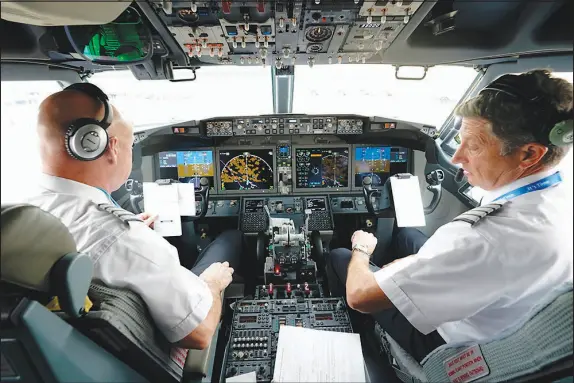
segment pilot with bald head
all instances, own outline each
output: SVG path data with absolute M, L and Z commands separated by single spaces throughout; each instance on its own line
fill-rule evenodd
M 40 145 L 42 168 L 38 194 L 28 201 L 57 217 L 67 226 L 75 240 L 79 251 L 88 254 L 94 262 L 94 279 L 111 287 L 126 288 L 138 293 L 146 304 L 158 328 L 170 342 L 184 348 L 203 349 L 210 343 L 221 315 L 221 294 L 232 280 L 232 274 L 238 269 L 244 240 L 240 231 L 225 231 L 201 253 L 191 271 L 181 265 L 177 249 L 151 228 L 154 218 L 145 213 L 137 216 L 120 208 L 110 194 L 121 187 L 129 177 L 132 167 L 133 128 L 109 102 L 106 94 L 94 85 L 80 82 L 46 98 L 40 105 L 37 128 Z
M 462 120 L 460 131 L 461 142 L 452 160 L 454 164 L 459 164 L 469 183 L 486 191 L 480 206 L 461 215 L 440 228 L 429 239 L 416 229 L 401 229 L 393 239 L 393 244 L 386 254 L 386 262 L 380 269 L 369 262 L 378 240 L 372 235 L 358 230 L 352 237 L 352 249 L 335 249 L 329 254 L 328 271 L 332 294 L 345 296 L 350 307 L 362 313 L 367 313 L 404 349 L 420 363 L 432 350 L 446 343 L 475 342 L 493 339 L 519 323 L 535 306 L 557 290 L 571 288 L 573 277 L 572 214 L 572 195 L 562 181 L 562 176 L 557 167 L 572 147 L 573 85 L 565 80 L 555 77 L 547 70 L 536 70 L 524 74 L 503 76 L 491 83 L 476 97 L 464 102 L 455 112 Z

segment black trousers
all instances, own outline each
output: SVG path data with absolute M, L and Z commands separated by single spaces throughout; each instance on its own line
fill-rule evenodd
M 429 353 L 439 346 L 445 344 L 444 339 L 435 331 L 425 335 L 412 326 L 399 310 L 394 307 L 379 312 L 370 314 L 374 319 L 396 342 L 416 360 L 420 363 Z M 327 273 L 330 289 L 332 295 L 346 297 L 345 287 L 348 266 L 351 259 L 351 250 L 344 248 L 340 248 L 331 251 L 327 263 Z M 405 257 L 412 254 L 416 254 L 428 238 L 420 231 L 410 228 L 401 228 L 396 234 L 386 255 L 385 264 L 397 259 Z M 381 268 L 371 263 L 371 270 L 376 271 Z
M 229 262 L 230 267 L 234 268 L 234 273 L 239 273 L 243 276 L 246 271 L 242 261 L 245 259 L 245 253 L 246 247 L 244 235 L 241 231 L 235 230 L 229 230 L 222 233 L 204 249 L 199 255 L 191 270 L 195 274 L 199 276 L 202 272 L 212 264 L 216 262 Z

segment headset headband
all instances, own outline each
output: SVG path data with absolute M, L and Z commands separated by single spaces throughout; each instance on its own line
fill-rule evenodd
M 536 92 L 537 87 L 533 80 L 517 75 L 503 75 L 481 90 L 480 93 L 491 91 L 507 95 L 531 106 L 530 111 L 534 121 L 523 127 L 523 130 L 533 134 L 538 141 L 546 146 L 555 145 L 554 141 L 551 136 L 552 129 L 564 122 L 573 120 L 572 111 L 565 113 L 560 113 L 556 112 L 552 103 L 548 96 L 540 92 Z M 535 129 L 541 125 L 543 129 Z
M 106 129 L 110 126 L 113 120 L 113 112 L 110 107 L 109 102 L 109 98 L 100 88 L 93 84 L 89 83 L 74 83 L 63 90 L 75 90 L 83 93 L 87 95 L 96 100 L 100 101 L 104 106 L 104 116 L 100 122 L 101 126 Z

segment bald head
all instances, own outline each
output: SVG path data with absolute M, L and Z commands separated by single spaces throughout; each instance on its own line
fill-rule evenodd
M 91 161 L 82 161 L 75 159 L 67 153 L 65 145 L 65 133 L 72 122 L 80 118 L 91 118 L 99 120 L 104 119 L 105 109 L 101 102 L 80 91 L 74 90 L 64 90 L 48 96 L 40 105 L 38 117 L 37 132 L 39 137 L 42 166 L 45 173 L 104 188 L 110 192 L 116 189 L 124 183 L 131 170 L 131 148 L 133 140 L 133 129 L 122 117 L 119 111 L 112 105 L 113 117 L 111 125 L 107 130 L 109 138 L 109 144 L 104 154 L 98 159 Z M 129 153 L 129 171 L 126 164 Z

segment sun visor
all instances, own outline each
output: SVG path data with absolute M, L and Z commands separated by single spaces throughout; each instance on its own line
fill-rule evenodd
M 144 61 L 153 55 L 153 46 L 151 33 L 138 11 L 134 7 L 129 7 L 111 22 L 100 25 L 76 25 L 64 27 L 69 41 L 77 54 L 86 60 L 99 64 L 110 65 L 132 64 Z
M 87 25 L 96 25 L 108 23 L 115 19 L 130 6 L 131 3 L 127 1 L 96 1 L 92 0 L 78 1 L 61 1 L 55 2 L 51 0 L 37 0 L 35 1 L 1 1 L 0 6 L 1 18 L 8 21 L 41 26 Z

